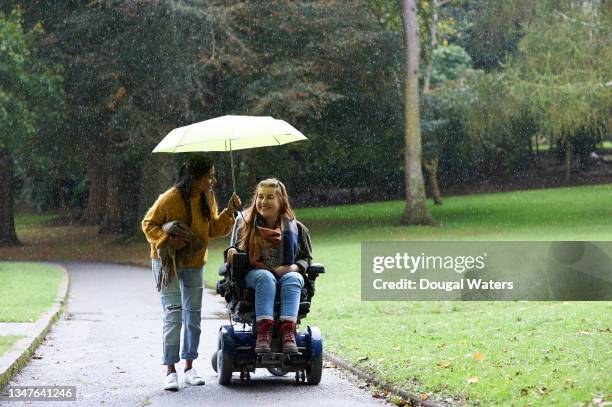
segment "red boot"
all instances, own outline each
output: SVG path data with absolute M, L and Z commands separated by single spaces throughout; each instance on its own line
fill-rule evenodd
M 295 337 L 296 323 L 291 321 L 282 321 L 280 324 L 280 330 L 282 345 L 282 349 L 284 353 L 297 353 L 298 349 Z
M 271 347 L 272 333 L 274 325 L 274 321 L 267 319 L 263 319 L 257 322 L 257 338 L 255 348 L 255 353 L 267 353 L 271 351 Z

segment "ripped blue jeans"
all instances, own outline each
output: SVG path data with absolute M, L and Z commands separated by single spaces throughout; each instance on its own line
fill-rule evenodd
M 172 278 L 167 287 L 162 286 L 160 293 L 161 302 L 164 310 L 163 339 L 163 354 L 162 365 L 179 363 L 179 357 L 181 327 L 183 327 L 183 347 L 180 355 L 183 360 L 193 360 L 197 358 L 201 330 L 200 325 L 203 288 L 203 267 L 195 268 L 181 268 L 177 278 Z M 162 263 L 153 258 L 152 263 L 152 272 L 155 283 Z

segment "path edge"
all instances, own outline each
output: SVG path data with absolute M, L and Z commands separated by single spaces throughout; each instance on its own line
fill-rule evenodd
M 374 376 L 359 369 L 342 359 L 328 352 L 324 352 L 324 358 L 329 362 L 342 369 L 350 372 L 359 378 L 377 386 L 392 394 L 396 395 L 409 402 L 411 406 L 434 407 L 442 407 L 444 406 L 428 400 L 424 400 L 417 396 L 412 394 L 405 390 L 389 384 L 379 379 Z
M 17 341 L 4 355 L 0 356 L 0 391 L 7 385 L 14 376 L 29 362 L 35 351 L 45 338 L 51 327 L 60 317 L 65 309 L 70 286 L 70 280 L 68 271 L 62 265 L 55 263 L 46 263 L 60 268 L 62 274 L 62 278 L 54 301 L 50 309 L 45 312 L 35 323 L 26 337 Z

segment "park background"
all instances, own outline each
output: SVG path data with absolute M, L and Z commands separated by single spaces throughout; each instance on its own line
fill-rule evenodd
M 147 246 L 138 226 L 143 213 L 173 181 L 184 156 L 152 155 L 150 150 L 173 128 L 225 114 L 269 115 L 286 120 L 304 133 L 310 141 L 285 146 L 236 152 L 238 194 L 247 202 L 257 180 L 274 175 L 286 183 L 299 217 L 311 230 L 316 260 L 325 263 L 328 273 L 319 280 L 313 310 L 307 322 L 323 328 L 327 350 L 384 380 L 425 398 L 462 404 L 595 405 L 610 399 L 612 305 L 608 302 L 419 303 L 415 302 L 360 302 L 360 241 L 372 240 L 612 240 L 612 140 L 609 117 L 612 110 L 611 4 L 603 1 L 467 0 L 417 1 L 417 15 L 420 34 L 419 91 L 421 158 L 429 221 L 413 222 L 405 214 L 414 202 L 407 202 L 405 152 L 412 147 L 403 115 L 411 107 L 405 102 L 406 60 L 401 2 L 389 0 L 262 2 L 224 1 L 30 1 L 2 1 L 0 11 L 0 260 L 93 260 L 147 265 Z M 14 265 L 0 264 L 0 321 L 35 319 L 37 311 L 20 313 L 14 299 L 53 290 L 53 270 L 17 272 Z M 222 206 L 231 192 L 228 154 L 215 153 L 218 199 Z M 213 286 L 225 239 L 212 243 L 205 280 Z M 0 336 L 0 352 L 16 339 Z

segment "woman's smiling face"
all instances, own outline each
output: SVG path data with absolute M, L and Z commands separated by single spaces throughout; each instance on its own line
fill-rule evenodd
M 276 187 L 268 186 L 260 186 L 256 198 L 256 209 L 259 215 L 263 216 L 268 222 L 274 222 L 278 217 L 280 209 L 280 202 L 277 195 Z
M 193 181 L 192 186 L 192 192 L 196 194 L 203 193 L 207 193 L 211 191 L 216 183 L 215 170 L 214 166 L 210 169 L 209 173 L 203 176 L 198 179 Z

